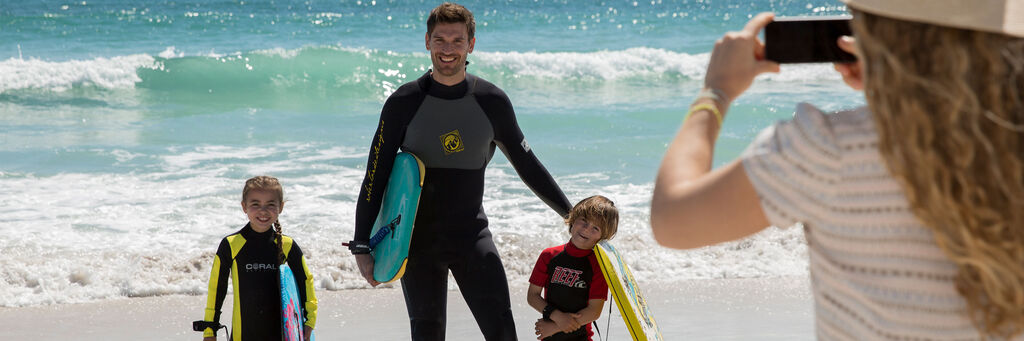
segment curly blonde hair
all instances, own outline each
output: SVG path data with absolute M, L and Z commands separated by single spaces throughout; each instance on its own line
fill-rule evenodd
M 865 94 L 880 135 L 879 149 L 891 174 L 900 181 L 915 215 L 934 232 L 936 243 L 958 267 L 955 283 L 958 292 L 966 301 L 970 318 L 984 338 L 1000 338 L 1018 335 L 1024 330 L 1024 104 L 1024 39 L 991 33 L 910 22 L 855 11 L 852 26 L 860 47 L 864 64 Z

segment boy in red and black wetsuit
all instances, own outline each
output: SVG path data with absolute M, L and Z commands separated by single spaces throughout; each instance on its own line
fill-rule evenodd
M 598 318 L 607 298 L 608 287 L 593 251 L 594 246 L 601 240 L 609 239 L 617 232 L 618 213 L 612 201 L 600 195 L 587 198 L 576 204 L 570 212 L 566 222 L 569 227 L 570 239 L 566 244 L 545 249 L 541 254 L 533 270 L 527 295 L 527 300 L 530 305 L 542 314 L 542 319 L 538 320 L 535 326 L 535 332 L 539 340 L 552 341 L 575 340 L 590 340 L 593 334 L 590 324 Z

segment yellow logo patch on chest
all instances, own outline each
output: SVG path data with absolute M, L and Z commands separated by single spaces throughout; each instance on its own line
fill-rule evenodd
M 461 137 L 457 129 L 450 132 L 441 135 L 440 138 L 444 150 L 446 155 L 449 155 L 454 153 L 464 151 L 464 146 Z

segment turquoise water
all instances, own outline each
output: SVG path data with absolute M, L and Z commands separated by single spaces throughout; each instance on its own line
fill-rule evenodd
M 243 179 L 266 172 L 282 179 L 290 203 L 281 220 L 307 252 L 320 288 L 335 290 L 363 287 L 340 243 L 351 238 L 354 205 L 370 139 L 383 101 L 401 84 L 417 78 L 430 67 L 423 43 L 426 15 L 438 2 L 388 1 L 32 1 L 0 0 L 0 183 L 0 251 L 9 256 L 0 261 L 0 307 L 84 301 L 114 297 L 204 292 L 210 256 L 219 238 L 245 223 L 237 203 Z M 765 10 L 784 15 L 834 15 L 846 12 L 840 1 L 505 1 L 464 1 L 477 17 L 477 45 L 468 70 L 497 84 L 509 94 L 529 143 L 573 201 L 597 192 L 612 197 L 624 211 L 620 248 L 626 255 L 679 265 L 668 270 L 637 268 L 638 277 L 651 270 L 669 274 L 666 278 L 751 277 L 797 274 L 807 270 L 802 249 L 787 246 L 802 237 L 789 229 L 759 236 L 766 244 L 744 252 L 778 254 L 779 262 L 768 265 L 711 253 L 686 253 L 652 248 L 646 216 L 652 180 L 666 146 L 699 87 L 712 43 L 726 31 L 740 29 L 751 16 Z M 846 88 L 829 65 L 785 66 L 781 74 L 764 76 L 732 106 L 716 152 L 716 165 L 735 158 L 762 128 L 790 116 L 796 103 L 807 101 L 829 110 L 860 105 L 864 97 Z M 537 250 L 565 239 L 557 221 L 520 181 L 500 154 L 489 171 L 485 205 L 512 281 L 529 272 Z

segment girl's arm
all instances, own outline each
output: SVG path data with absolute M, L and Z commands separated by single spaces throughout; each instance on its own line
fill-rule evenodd
M 751 85 L 755 76 L 767 72 L 778 72 L 779 64 L 764 60 L 764 46 L 757 38 L 757 33 L 775 17 L 769 13 L 762 13 L 751 20 L 741 32 L 731 32 L 715 43 L 705 79 L 705 89 L 725 98 L 700 97 L 691 107 L 691 112 L 669 146 L 657 175 L 651 206 L 651 226 L 655 239 L 664 246 L 675 248 L 694 248 L 736 239 L 755 233 L 770 225 L 760 205 L 759 199 L 741 163 L 736 160 L 719 169 L 711 170 L 715 142 L 721 125 L 716 110 L 724 116 L 731 102 Z
M 318 300 L 315 291 L 315 285 L 313 276 L 306 262 L 303 251 L 297 242 L 290 238 L 286 238 L 284 241 L 287 254 L 287 264 L 292 270 L 298 291 L 298 296 L 302 303 L 303 315 L 305 319 L 304 325 L 312 330 L 316 325 L 318 314 Z
M 231 248 L 227 239 L 223 239 L 219 245 L 217 251 L 214 256 L 214 260 L 210 275 L 208 287 L 207 302 L 204 311 L 204 321 L 219 323 L 221 314 L 221 308 L 227 292 L 228 279 L 232 270 Z M 215 331 L 211 328 L 204 329 L 204 340 L 208 341 L 212 339 L 215 340 Z
M 302 283 L 303 286 L 302 290 L 304 294 L 304 306 L 306 322 L 304 323 L 307 341 L 309 337 L 308 334 L 314 329 L 317 321 L 318 313 L 318 300 L 315 291 L 315 286 L 313 276 L 308 267 L 304 256 L 300 258 L 301 262 L 302 271 L 304 275 L 305 279 Z

